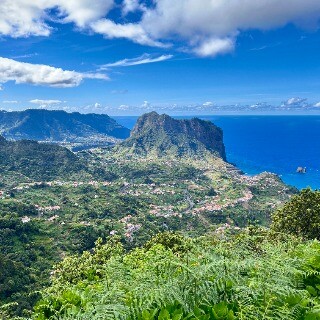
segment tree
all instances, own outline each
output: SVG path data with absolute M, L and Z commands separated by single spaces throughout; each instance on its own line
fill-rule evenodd
M 307 189 L 303 189 L 299 194 L 292 197 L 290 201 L 286 203 L 283 207 L 275 212 L 272 217 L 272 229 L 278 232 L 286 232 L 309 239 L 320 239 L 320 190 L 313 191 L 309 188 Z
M 160 244 L 175 253 L 185 253 L 190 250 L 192 240 L 178 233 L 170 232 L 162 232 L 164 233 L 159 233 L 151 239 L 145 244 L 145 248 L 148 250 L 152 248 L 154 246 Z

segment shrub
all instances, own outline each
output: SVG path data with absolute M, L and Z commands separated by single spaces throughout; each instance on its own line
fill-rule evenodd
M 320 191 L 313 191 L 310 189 L 304 189 L 299 194 L 292 197 L 290 201 L 286 203 L 283 207 L 275 212 L 272 217 L 272 229 L 275 231 L 285 233 L 289 233 L 309 239 L 320 239 Z

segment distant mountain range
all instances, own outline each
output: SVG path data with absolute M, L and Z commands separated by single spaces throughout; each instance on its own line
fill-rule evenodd
M 124 148 L 129 152 L 144 155 L 151 154 L 159 157 L 167 156 L 186 157 L 184 156 L 200 157 L 206 154 L 213 154 L 226 160 L 225 147 L 223 141 L 223 134 L 222 130 L 211 122 L 194 118 L 190 120 L 177 120 L 165 114 L 160 115 L 154 111 L 143 115 L 138 119 L 136 124 L 132 131 L 130 137 L 117 146 L 118 149 Z
M 93 139 L 98 135 L 106 134 L 112 134 L 122 138 L 128 135 L 129 130 L 119 125 L 112 119 L 107 116 L 94 114 L 82 115 L 77 113 L 69 114 L 62 111 L 29 110 L 22 112 L 1 112 L 0 117 L 6 120 L 0 121 L 1 128 L 11 127 L 3 132 L 5 136 L 18 141 L 9 140 L 0 135 L 0 173 L 17 173 L 29 179 L 47 181 L 53 179 L 65 178 L 76 175 L 81 176 L 106 177 L 106 172 L 100 165 L 91 167 L 90 162 L 65 148 L 56 144 L 39 142 L 25 139 L 25 138 L 44 141 L 80 141 L 84 138 Z M 134 154 L 143 156 L 166 157 L 189 157 L 193 159 L 203 158 L 209 155 L 214 155 L 225 161 L 226 157 L 222 130 L 209 121 L 204 121 L 196 118 L 189 120 L 176 120 L 165 114 L 160 115 L 155 112 L 151 112 L 140 117 L 131 133 L 130 137 L 110 149 L 111 153 Z
M 29 110 L 14 112 L 0 111 L 0 134 L 8 139 L 17 140 L 25 139 L 41 141 L 58 142 L 65 142 L 94 145 L 115 143 L 120 139 L 129 138 L 130 130 L 117 123 L 115 120 L 106 115 L 92 114 L 68 113 L 64 111 L 53 111 L 45 110 L 31 109 Z

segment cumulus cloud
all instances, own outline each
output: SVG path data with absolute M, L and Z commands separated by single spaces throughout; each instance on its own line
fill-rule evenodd
M 131 12 L 134 12 L 138 10 L 143 10 L 144 8 L 144 6 L 138 2 L 140 1 L 138 0 L 124 0 L 123 3 L 122 11 L 124 15 L 126 15 Z
M 80 73 L 75 71 L 71 71 L 40 64 L 33 64 L 21 62 L 14 60 L 0 57 L 0 83 L 4 83 L 10 81 L 14 81 L 18 84 L 25 83 L 35 85 L 65 88 L 78 86 L 85 78 L 94 79 L 109 79 L 106 75 L 99 73 Z
M 63 23 L 73 23 L 80 29 L 85 29 L 100 34 L 109 39 L 124 38 L 143 45 L 162 47 L 168 47 L 170 43 L 188 50 L 202 57 L 213 57 L 219 54 L 224 54 L 234 50 L 238 34 L 246 30 L 268 30 L 284 26 L 290 23 L 304 27 L 318 27 L 320 15 L 320 0 L 227 0 L 201 0 L 201 6 L 198 0 L 160 0 L 152 1 L 152 5 L 146 6 L 147 1 L 137 0 L 124 0 L 120 1 L 106 0 L 1 0 L 0 11 L 0 34 L 15 37 L 26 37 L 31 35 L 48 36 L 52 29 L 51 25 L 52 21 Z M 122 15 L 112 20 L 108 14 L 115 6 L 120 7 Z M 126 15 L 131 12 L 138 12 L 136 20 L 128 22 Z
M 296 98 L 291 98 L 286 101 L 285 104 L 287 105 L 291 105 L 300 104 L 306 102 L 307 99 L 300 98 L 298 97 L 294 97 Z
M 171 59 L 174 55 L 163 55 L 153 58 L 148 54 L 144 54 L 139 57 L 131 59 L 124 59 L 116 62 L 103 65 L 101 67 L 102 70 L 112 67 L 123 67 L 139 65 L 144 64 L 154 63 L 164 61 Z
M 319 102 L 315 104 L 314 103 L 314 107 L 320 107 L 320 102 Z
M 286 0 L 265 0 L 261 1 L 251 0 L 231 0 L 227 1 L 221 0 L 202 0 L 200 7 L 198 0 L 183 0 L 177 1 L 173 4 L 171 0 L 158 0 L 157 5 L 146 13 L 143 21 L 144 25 L 148 26 L 151 33 L 157 37 L 172 34 L 173 30 L 178 34 L 188 37 L 201 34 L 206 35 L 213 34 L 220 37 L 224 37 L 240 30 L 250 29 L 254 28 L 261 29 L 268 29 L 282 26 L 290 22 L 298 24 L 317 22 L 320 12 L 320 3 L 316 0 L 291 0 L 290 3 Z
M 214 39 L 210 39 L 203 42 L 199 44 L 199 46 L 194 48 L 193 51 L 198 55 L 204 57 L 214 57 L 219 54 L 222 54 L 230 52 L 234 50 L 234 40 L 230 38 L 222 39 L 216 38 Z
M 42 36 L 48 36 L 52 29 L 48 22 L 54 18 L 59 21 L 64 22 L 73 22 L 79 27 L 84 27 L 89 23 L 105 16 L 112 7 L 114 3 L 113 0 L 55 0 L 1 0 L 0 11 L 1 20 L 0 21 L 0 34 L 13 37 Z M 55 8 L 58 16 L 53 17 L 50 13 Z
M 214 105 L 214 103 L 210 101 L 203 103 L 203 106 L 206 107 L 213 107 Z
M 113 6 L 114 4 L 114 0 L 66 0 L 53 0 L 54 4 L 56 2 L 60 11 L 60 15 L 64 15 L 64 22 L 74 22 L 80 27 L 85 27 L 89 23 L 98 19 L 106 15 Z
M 142 105 L 141 106 L 142 108 L 147 109 L 151 108 L 151 103 L 147 101 L 144 101 Z
M 282 102 L 282 105 L 281 103 L 280 108 L 289 109 L 295 109 L 306 108 L 310 107 L 310 105 L 305 98 L 294 97 L 292 98 L 291 98 L 286 101 Z
M 246 30 L 255 29 L 266 30 L 283 26 L 289 23 L 294 23 L 301 26 L 316 26 L 320 15 L 320 2 L 317 0 L 292 0 L 289 2 L 286 0 L 265 0 L 261 1 L 253 0 L 231 0 L 227 1 L 221 0 L 202 0 L 199 6 L 199 0 L 182 0 L 173 2 L 170 0 L 157 0 L 156 4 L 153 8 L 146 11 L 142 19 L 141 24 L 145 30 L 148 30 L 149 36 L 155 39 L 179 38 L 187 41 L 191 47 L 194 47 L 193 51 L 201 56 L 213 56 L 219 53 L 226 53 L 233 49 L 237 34 L 242 31 Z

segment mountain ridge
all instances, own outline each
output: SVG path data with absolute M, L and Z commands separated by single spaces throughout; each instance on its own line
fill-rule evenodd
M 28 109 L 24 111 L 0 111 L 0 134 L 8 139 L 17 140 L 26 139 L 30 140 L 56 142 L 75 142 L 96 141 L 115 142 L 127 138 L 131 131 L 119 124 L 107 115 L 90 113 L 91 114 L 82 114 L 78 112 L 68 113 L 62 110 Z

